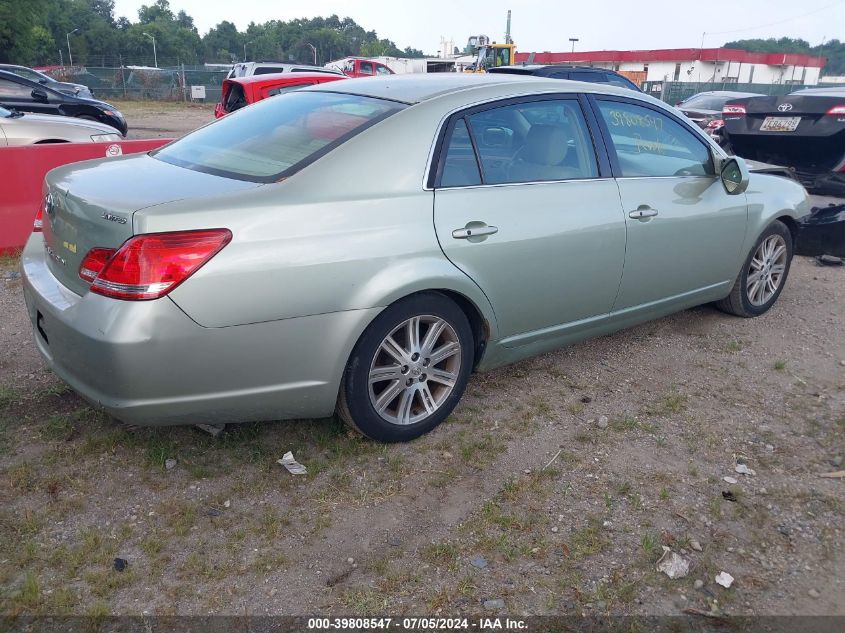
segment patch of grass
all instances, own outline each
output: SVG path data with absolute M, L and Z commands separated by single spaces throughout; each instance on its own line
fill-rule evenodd
M 433 543 L 424 547 L 420 553 L 422 559 L 432 564 L 437 565 L 451 564 L 456 560 L 458 554 L 457 550 L 452 544 L 446 543 Z
M 109 598 L 117 591 L 130 585 L 137 579 L 134 570 L 130 568 L 121 573 L 109 568 L 86 573 L 84 579 L 93 595 L 102 598 Z
M 15 387 L 3 386 L 0 389 L 0 410 L 2 410 L 10 407 L 21 400 L 21 395 Z
M 670 496 L 670 494 L 667 488 L 663 487 L 660 491 L 659 494 L 659 498 L 662 500 L 668 500 Z
M 602 552 L 609 546 L 609 540 L 606 533 L 602 530 L 601 518 L 595 515 L 590 515 L 587 519 L 587 525 L 574 533 L 570 539 L 569 546 L 572 557 L 577 560 L 592 555 Z
M 173 532 L 177 536 L 185 536 L 194 525 L 197 518 L 196 509 L 192 504 L 182 501 L 166 504 L 161 512 L 165 519 L 165 523 Z
M 656 560 L 656 555 L 660 550 L 660 545 L 659 538 L 652 532 L 645 532 L 641 538 L 641 547 L 644 552 L 650 561 Z
M 787 363 L 785 360 L 776 360 L 773 365 L 773 368 L 777 371 L 781 371 L 785 370 Z
M 346 591 L 341 598 L 341 603 L 352 611 L 357 614 L 373 614 L 382 613 L 386 611 L 389 605 L 389 601 L 379 591 L 368 588 L 356 588 Z
M 729 341 L 724 345 L 723 350 L 729 353 L 737 353 L 743 350 L 746 344 L 745 342 L 737 339 Z
M 31 572 L 27 572 L 24 577 L 21 587 L 16 597 L 16 602 L 21 606 L 30 610 L 34 610 L 38 608 L 42 601 L 42 596 L 37 577 Z

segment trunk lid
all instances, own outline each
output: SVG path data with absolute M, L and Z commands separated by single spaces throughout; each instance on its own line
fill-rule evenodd
M 79 267 L 86 254 L 94 247 L 117 249 L 133 235 L 133 215 L 138 210 L 181 199 L 215 195 L 253 188 L 261 185 L 211 175 L 172 165 L 143 154 L 71 164 L 52 170 L 45 179 L 44 236 L 50 270 L 61 283 L 77 294 L 86 294 L 89 285 L 79 277 Z

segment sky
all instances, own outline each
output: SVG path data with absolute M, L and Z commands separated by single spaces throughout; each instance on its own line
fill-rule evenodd
M 493 0 L 426 0 L 411 2 L 376 0 L 287 2 L 279 0 L 169 0 L 174 13 L 184 9 L 192 17 L 201 35 L 223 20 L 231 21 L 242 31 L 252 21 L 260 23 L 273 19 L 284 20 L 333 15 L 352 18 L 365 29 L 377 31 L 379 37 L 391 39 L 401 48 L 410 46 L 435 55 L 442 35 L 462 49 L 469 35 L 485 34 L 498 42 L 504 39 L 507 10 L 512 9 L 512 36 L 519 51 L 569 51 L 571 46 L 568 38 L 578 38 L 576 50 L 615 50 L 701 47 L 703 31 L 704 47 L 716 47 L 730 40 L 787 36 L 804 39 L 815 45 L 832 38 L 845 39 L 845 0 L 711 0 L 707 2 L 640 0 L 596 0 L 592 2 L 557 0 L 525 0 L 521 2 Z M 115 0 L 115 14 L 137 22 L 137 9 L 143 4 L 153 4 L 153 0 Z

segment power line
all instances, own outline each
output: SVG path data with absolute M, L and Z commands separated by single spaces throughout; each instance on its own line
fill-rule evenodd
M 769 23 L 741 29 L 737 29 L 717 32 L 707 32 L 706 35 L 719 35 L 743 32 L 765 28 L 789 22 L 820 12 L 838 5 L 842 4 L 845 0 L 839 0 L 824 6 L 799 15 Z

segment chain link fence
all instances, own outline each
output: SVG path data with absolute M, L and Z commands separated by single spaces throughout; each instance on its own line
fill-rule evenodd
M 86 67 L 57 68 L 46 71 L 57 80 L 83 84 L 92 89 L 96 98 L 107 100 L 111 98 L 186 101 L 192 100 L 192 86 L 202 86 L 205 90 L 205 102 L 215 102 L 220 99 L 222 83 L 228 73 L 228 69 L 210 69 L 203 66 L 194 67 L 182 66 L 157 68 L 141 67 Z
M 755 93 L 765 95 L 784 95 L 805 88 L 814 88 L 835 87 L 836 84 L 801 85 L 797 84 L 762 84 L 719 82 L 678 82 L 656 81 L 646 81 L 642 83 L 642 91 L 673 105 L 697 93 L 709 91 L 726 91 Z

